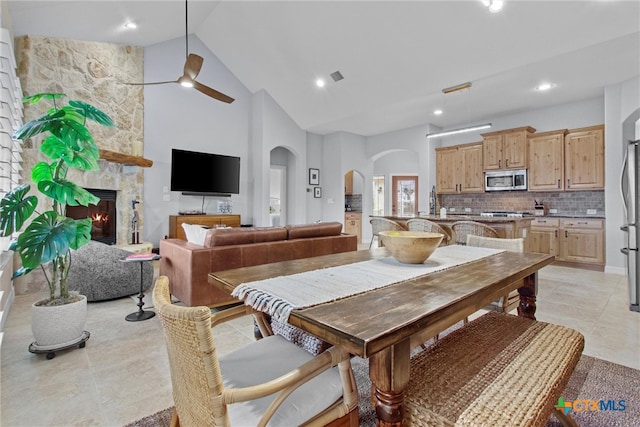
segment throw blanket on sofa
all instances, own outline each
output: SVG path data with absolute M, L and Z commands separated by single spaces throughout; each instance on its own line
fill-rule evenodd
M 424 264 L 403 264 L 389 257 L 273 278 L 245 283 L 236 287 L 232 294 L 257 310 L 270 314 L 276 320 L 286 323 L 292 310 L 329 302 L 393 284 L 481 259 L 504 251 L 502 250 L 455 245 L 439 247 Z

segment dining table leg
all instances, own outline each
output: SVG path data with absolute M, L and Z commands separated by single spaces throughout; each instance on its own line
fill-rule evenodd
M 410 340 L 407 339 L 372 355 L 369 359 L 369 373 L 372 383 L 372 402 L 378 419 L 377 426 L 382 427 L 401 427 L 404 415 L 404 398 L 409 379 L 410 361 Z
M 538 276 L 536 272 L 524 278 L 523 282 L 523 286 L 518 289 L 520 299 L 517 311 L 519 316 L 529 318 L 535 321 L 536 304 L 538 285 Z

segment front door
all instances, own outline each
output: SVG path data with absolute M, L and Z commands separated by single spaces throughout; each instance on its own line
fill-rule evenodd
M 392 215 L 404 217 L 405 216 L 417 215 L 418 209 L 418 176 L 392 176 L 392 183 L 393 194 L 392 207 Z

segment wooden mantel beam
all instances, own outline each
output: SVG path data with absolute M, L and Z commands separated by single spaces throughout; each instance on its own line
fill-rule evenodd
M 131 165 L 143 167 L 150 167 L 153 165 L 153 161 L 139 156 L 135 156 L 111 151 L 102 149 L 99 149 L 101 159 L 112 162 L 127 165 Z

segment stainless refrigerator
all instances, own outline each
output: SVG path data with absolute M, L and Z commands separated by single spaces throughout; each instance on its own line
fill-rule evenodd
M 624 203 L 626 216 L 626 222 L 620 229 L 626 232 L 627 240 L 627 246 L 621 250 L 627 257 L 627 269 L 630 303 L 630 310 L 640 312 L 640 278 L 639 274 L 640 258 L 640 252 L 638 249 L 638 243 L 640 240 L 640 222 L 638 216 L 640 208 L 640 174 L 638 169 L 640 166 L 640 137 L 639 130 L 636 128 L 636 141 L 628 141 L 626 148 L 625 158 L 623 166 L 621 184 L 621 191 Z

